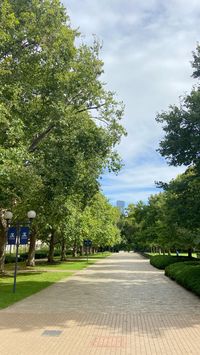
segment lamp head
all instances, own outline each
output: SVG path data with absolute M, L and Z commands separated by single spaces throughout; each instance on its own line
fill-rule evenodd
M 32 210 L 28 212 L 27 215 L 30 220 L 33 220 L 36 216 L 36 212 L 33 210 Z
M 10 211 L 6 211 L 4 214 L 4 219 L 5 217 L 6 221 L 10 221 L 12 219 L 13 215 L 14 214 Z

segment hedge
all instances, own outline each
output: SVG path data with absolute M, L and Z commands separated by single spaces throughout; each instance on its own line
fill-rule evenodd
M 157 255 L 155 256 L 151 256 L 150 259 L 150 264 L 159 269 L 164 269 L 168 266 L 172 264 L 187 261 L 193 260 L 196 258 L 189 258 L 186 256 L 179 256 L 161 255 Z
M 43 259 L 48 257 L 48 251 L 46 250 L 36 250 L 35 257 L 35 259 Z M 15 262 L 15 255 L 13 254 L 9 255 L 6 255 L 5 259 L 5 263 L 11 263 Z M 18 257 L 18 261 L 26 261 L 28 257 L 28 252 L 23 252 L 25 253 L 20 253 L 20 255 Z M 60 251 L 56 250 L 55 249 L 54 256 L 60 256 Z
M 193 292 L 197 295 L 200 296 L 200 261 L 196 260 L 198 261 L 191 261 L 178 263 L 170 265 L 165 269 L 165 275 L 176 281 L 176 282 L 184 287 L 189 290 Z

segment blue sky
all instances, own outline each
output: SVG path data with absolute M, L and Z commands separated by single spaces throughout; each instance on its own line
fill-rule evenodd
M 156 151 L 163 133 L 161 128 L 155 121 L 156 113 L 167 110 L 170 104 L 178 104 L 180 96 L 190 91 L 195 82 L 191 77 L 192 71 L 191 65 L 192 53 L 200 37 L 200 2 L 196 0 L 170 0 L 166 1 L 160 0 L 83 0 L 63 0 L 71 20 L 72 27 L 79 29 L 87 43 L 92 42 L 94 33 L 103 44 L 101 56 L 104 61 L 105 74 L 103 79 L 107 84 L 107 88 L 116 92 L 118 99 L 123 101 L 126 106 L 123 124 L 127 128 L 128 135 L 117 148 L 124 162 L 124 166 L 117 177 L 113 174 L 105 175 L 102 180 L 102 190 L 109 199 L 111 203 L 115 204 L 117 200 L 124 200 L 126 204 L 140 200 L 146 201 L 151 194 L 159 192 L 155 185 L 154 181 L 169 181 L 178 174 L 184 171 L 184 167 L 169 167 L 166 162 Z

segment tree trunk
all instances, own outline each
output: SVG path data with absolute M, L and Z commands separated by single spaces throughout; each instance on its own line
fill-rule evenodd
M 190 247 L 188 250 L 188 257 L 191 258 L 192 258 L 192 249 Z
M 82 246 L 80 246 L 80 256 L 83 256 L 84 254 L 84 247 Z
M 5 254 L 6 236 L 6 225 L 3 221 L 2 215 L 2 211 L 0 211 L 0 274 L 4 273 L 5 259 Z
M 35 265 L 35 256 L 36 240 L 36 234 L 34 230 L 33 230 L 30 235 L 30 242 L 28 254 L 28 258 L 26 262 L 26 265 L 29 266 L 34 267 Z
M 74 243 L 73 248 L 73 249 L 72 253 L 73 257 L 77 257 L 77 247 L 76 243 Z
M 65 261 L 66 259 L 66 241 L 64 237 L 62 238 L 61 249 L 61 261 Z
M 51 235 L 50 243 L 49 247 L 48 260 L 49 263 L 53 263 L 54 261 L 54 254 L 55 238 L 55 234 L 54 231 Z

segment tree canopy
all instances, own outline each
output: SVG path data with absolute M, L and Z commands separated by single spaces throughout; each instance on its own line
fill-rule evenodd
M 6 209 L 14 209 L 17 217 L 23 214 L 25 209 L 30 206 L 36 209 L 38 216 L 35 226 L 37 230 L 43 223 L 58 234 L 66 212 L 66 204 L 70 197 L 75 195 L 82 212 L 99 189 L 99 175 L 107 168 L 117 172 L 121 166 L 121 161 L 114 148 L 125 131 L 120 121 L 123 116 L 124 107 L 122 103 L 117 101 L 114 94 L 106 89 L 106 85 L 102 82 L 103 64 L 99 54 L 101 48 L 96 39 L 90 46 L 83 43 L 77 45 L 76 40 L 80 33 L 72 27 L 65 7 L 57 0 L 2 0 L 0 7 L 0 78 L 1 82 L 0 95 L 0 201 L 1 218 L 0 225 L 0 264 L 3 259 L 3 251 L 5 243 L 5 230 L 2 212 Z
M 170 107 L 169 111 L 158 114 L 157 121 L 163 124 L 163 128 L 165 135 L 160 144 L 159 152 L 168 160 L 169 164 L 177 166 L 178 165 L 196 165 L 200 172 L 200 87 L 198 82 L 189 95 L 182 97 L 179 107 L 174 105 Z M 198 45 L 196 50 L 193 54 L 193 61 L 192 65 L 194 69 L 193 77 L 199 80 L 200 78 L 200 46 Z

